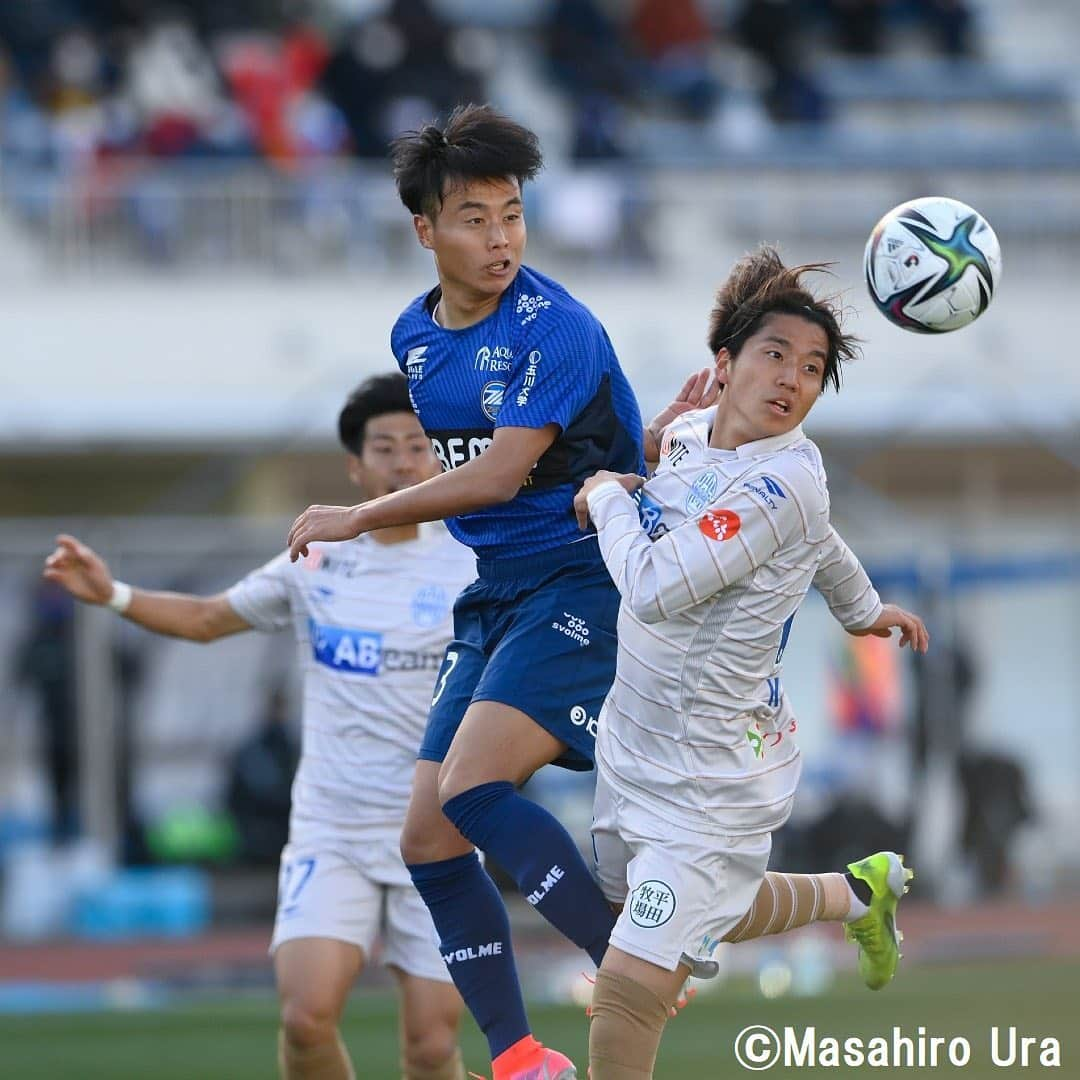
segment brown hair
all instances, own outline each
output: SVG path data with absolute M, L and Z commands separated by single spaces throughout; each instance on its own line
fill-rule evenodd
M 776 249 L 770 246 L 762 246 L 759 250 L 741 258 L 717 292 L 710 316 L 707 341 L 713 356 L 725 347 L 732 357 L 736 357 L 748 338 L 758 331 L 766 317 L 773 314 L 789 314 L 801 317 L 821 327 L 828 340 L 827 355 L 822 382 L 823 389 L 830 385 L 838 392 L 841 381 L 841 365 L 857 357 L 859 351 L 856 337 L 842 332 L 840 312 L 834 300 L 816 298 L 802 283 L 803 275 L 812 272 L 828 272 L 828 264 L 807 264 L 789 268 L 784 265 Z

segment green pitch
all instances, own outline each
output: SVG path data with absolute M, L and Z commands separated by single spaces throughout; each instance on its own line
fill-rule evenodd
M 818 1038 L 890 1035 L 895 1025 L 913 1037 L 922 1026 L 928 1034 L 969 1039 L 972 1051 L 970 1064 L 958 1069 L 945 1060 L 934 1070 L 841 1067 L 789 1070 L 778 1067 L 765 1075 L 877 1077 L 912 1073 L 961 1080 L 993 1080 L 1020 1070 L 992 1066 L 988 1038 L 992 1026 L 1017 1028 L 1022 1035 L 1057 1037 L 1061 1048 L 1061 1069 L 1040 1069 L 1037 1050 L 1023 1076 L 1080 1076 L 1080 1033 L 1074 1017 L 1080 984 L 1080 962 L 1024 962 L 902 970 L 895 983 L 878 994 L 867 991 L 851 977 L 838 981 L 828 994 L 812 999 L 788 997 L 766 1002 L 749 983 L 731 983 L 704 1000 L 700 998 L 668 1025 L 656 1073 L 657 1080 L 723 1080 L 750 1075 L 735 1062 L 732 1046 L 736 1034 L 749 1024 L 817 1028 Z M 263 997 L 219 999 L 157 1012 L 89 1014 L 0 1018 L 0 1076 L 32 1080 L 148 1080 L 271 1080 L 275 1075 L 275 1016 L 273 1000 Z M 394 1000 L 387 995 L 361 991 L 352 999 L 343 1029 L 361 1080 L 398 1080 Z M 575 1057 L 584 1077 L 587 1039 L 586 1021 L 580 1008 L 534 1006 L 530 1011 L 539 1038 Z M 468 1069 L 488 1071 L 483 1041 L 470 1020 L 462 1037 Z

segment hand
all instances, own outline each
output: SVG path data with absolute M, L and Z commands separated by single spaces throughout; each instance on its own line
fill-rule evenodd
M 299 557 L 308 555 L 308 545 L 313 541 L 341 541 L 355 538 L 364 531 L 360 521 L 357 507 L 312 505 L 293 522 L 287 540 L 291 561 L 296 562 Z
M 618 481 L 627 492 L 633 492 L 644 483 L 644 478 L 637 474 L 621 474 L 602 470 L 585 480 L 574 499 L 574 508 L 579 526 L 584 532 L 588 527 L 588 512 L 587 497 L 590 491 L 600 484 L 609 481 Z
M 687 412 L 708 407 L 717 401 L 721 385 L 714 380 L 712 368 L 704 368 L 689 377 L 671 403 L 653 418 L 646 429 L 647 438 L 652 440 L 653 446 L 644 448 L 646 461 L 655 462 L 659 461 L 660 451 L 660 443 L 665 428 L 680 416 Z
M 111 598 L 113 589 L 113 578 L 105 562 L 93 550 L 70 535 L 62 534 L 56 537 L 56 549 L 45 561 L 42 577 L 61 586 L 78 600 L 94 604 L 104 604 Z
M 893 604 L 885 604 L 875 622 L 865 628 L 847 631 L 854 636 L 866 636 L 871 635 L 886 638 L 891 637 L 891 629 L 895 627 L 901 630 L 898 646 L 902 648 L 906 643 L 914 651 L 926 653 L 929 642 L 929 634 L 921 618 Z

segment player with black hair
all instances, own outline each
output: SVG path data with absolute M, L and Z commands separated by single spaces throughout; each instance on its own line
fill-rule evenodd
M 515 970 L 506 908 L 473 849 L 486 851 L 508 871 L 535 909 L 599 963 L 606 949 L 612 913 L 572 839 L 554 817 L 516 790 L 546 763 L 587 770 L 593 763 L 596 715 L 613 677 L 618 599 L 593 536 L 581 536 L 571 504 L 580 482 L 598 469 L 643 472 L 643 432 L 638 406 L 603 326 L 556 281 L 521 263 L 527 237 L 521 188 L 543 164 L 535 134 L 485 105 L 456 109 L 442 128 L 431 124 L 393 143 L 395 180 L 421 246 L 433 253 L 439 283 L 404 309 L 392 332 L 392 350 L 408 380 L 413 405 L 445 470 L 441 477 L 357 507 L 311 507 L 297 518 L 288 538 L 294 559 L 304 554 L 313 540 L 346 539 L 375 528 L 440 519 L 478 554 L 479 580 L 462 594 L 455 607 L 455 633 L 437 682 L 402 841 L 406 862 L 433 916 L 452 975 L 489 1043 L 496 1080 L 573 1077 L 572 1062 L 532 1038 Z M 691 378 L 663 416 L 669 419 L 705 400 L 705 379 Z
M 344 1080 L 354 1073 L 337 1029 L 347 996 L 381 932 L 384 960 L 396 977 L 401 997 L 402 1070 L 405 1080 L 464 1080 L 464 1070 L 456 1042 L 461 1003 L 437 948 L 435 929 L 400 857 L 399 839 L 432 687 L 451 630 L 450 609 L 453 596 L 476 575 L 474 557 L 439 526 L 405 525 L 378 530 L 346 543 L 314 545 L 303 565 L 294 565 L 285 552 L 223 593 L 208 597 L 135 589 L 112 578 L 104 561 L 77 539 L 62 534 L 43 574 L 85 602 L 108 605 L 132 621 L 158 633 L 203 643 L 246 630 L 294 629 L 304 674 L 303 747 L 292 791 L 289 841 L 282 853 L 277 913 L 271 946 L 281 1007 L 279 1062 L 285 1080 Z M 349 397 L 337 421 L 349 477 L 364 498 L 377 498 L 421 482 L 439 470 L 429 443 L 412 411 L 405 378 L 397 371 L 367 379 Z

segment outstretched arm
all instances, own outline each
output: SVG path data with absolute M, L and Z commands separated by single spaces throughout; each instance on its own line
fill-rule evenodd
M 294 521 L 287 537 L 292 561 L 308 553 L 308 544 L 314 541 L 341 541 L 377 529 L 445 519 L 508 501 L 517 494 L 537 461 L 554 442 L 560 430 L 557 424 L 549 424 L 541 428 L 506 427 L 496 428 L 491 445 L 476 457 L 458 467 L 415 485 L 352 507 L 312 505 Z
M 909 645 L 913 650 L 926 653 L 930 637 L 923 622 L 917 615 L 892 604 L 883 604 L 860 562 L 836 531 L 830 527 L 828 539 L 823 547 L 822 560 L 812 583 L 827 602 L 831 613 L 849 633 L 858 636 L 872 635 L 889 638 L 893 627 L 901 630 L 899 646 Z
M 129 603 L 120 613 L 130 620 L 153 632 L 198 642 L 208 642 L 227 635 L 250 629 L 250 625 L 235 612 L 224 593 L 208 597 L 132 588 Z M 112 600 L 116 584 L 105 561 L 91 548 L 69 535 L 60 534 L 54 552 L 46 559 L 42 577 L 62 587 L 78 600 L 91 604 L 107 604 Z

